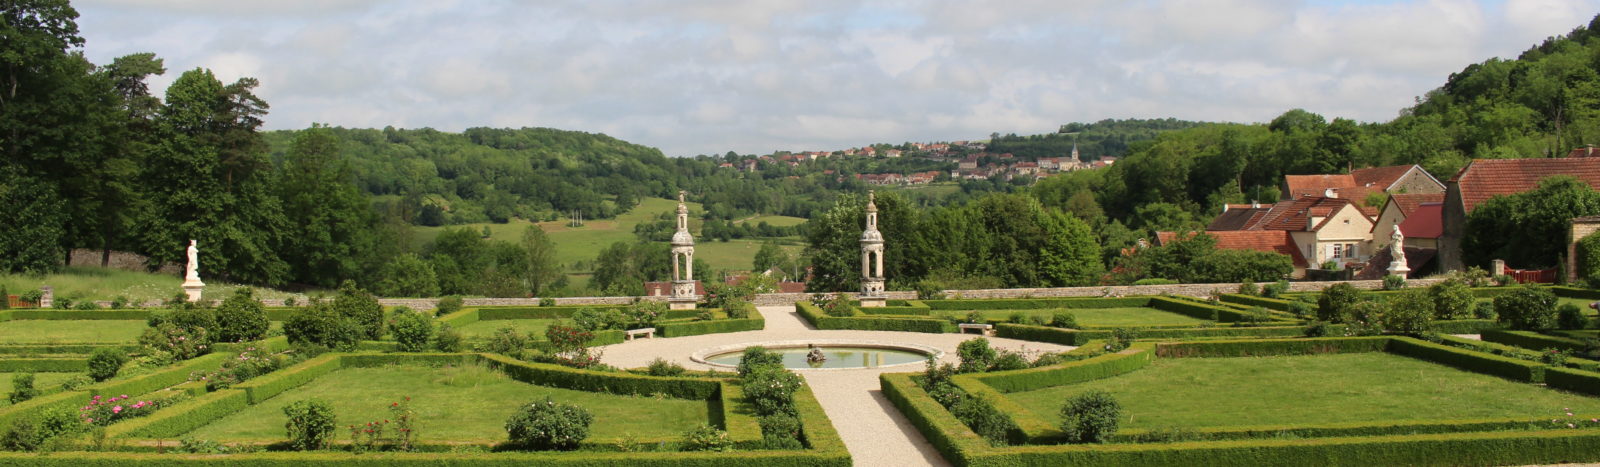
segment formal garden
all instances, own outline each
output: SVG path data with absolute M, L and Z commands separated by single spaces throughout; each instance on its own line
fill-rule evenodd
M 30 465 L 211 463 L 278 464 L 285 462 L 671 464 L 849 465 L 853 459 L 835 425 L 812 389 L 771 350 L 746 347 L 734 367 L 688 368 L 665 359 L 637 368 L 613 368 L 602 349 L 626 349 L 630 338 L 670 339 L 764 330 L 768 320 L 742 293 L 712 298 L 693 310 L 670 310 L 662 300 L 591 306 L 467 306 L 451 297 L 426 310 L 381 305 L 372 295 L 350 286 L 332 295 L 284 307 L 267 307 L 245 290 L 208 305 L 175 298 L 159 308 L 0 309 L 0 461 Z M 1289 292 L 1285 284 L 1242 284 L 1203 298 L 1167 295 L 1054 298 L 889 300 L 883 307 L 865 307 L 843 295 L 813 297 L 795 304 L 796 315 L 817 330 L 893 331 L 910 345 L 931 334 L 969 333 L 946 359 L 879 375 L 884 396 L 945 458 L 956 465 L 1175 464 L 1522 464 L 1597 460 L 1592 448 L 1600 439 L 1600 320 L 1588 305 L 1600 291 L 1568 287 L 1504 285 L 1455 276 L 1446 280 L 1367 291 L 1339 283 L 1318 292 Z M 991 346 L 991 339 L 1069 345 L 1070 352 L 1028 352 Z

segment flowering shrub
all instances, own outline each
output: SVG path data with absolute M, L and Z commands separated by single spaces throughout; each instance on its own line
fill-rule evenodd
M 990 347 L 989 342 L 986 338 L 979 337 L 958 343 L 957 351 L 960 361 L 959 371 L 965 373 L 987 371 L 997 357 L 996 351 Z
M 506 426 L 510 441 L 534 450 L 573 450 L 588 436 L 593 417 L 587 410 L 575 405 L 558 403 L 547 397 L 545 400 L 526 404 L 508 419 Z
M 778 414 L 794 414 L 793 395 L 803 384 L 803 380 L 797 375 L 780 366 L 762 365 L 743 377 L 742 384 L 746 400 L 753 406 L 757 414 L 763 416 Z
M 587 347 L 587 342 L 593 339 L 593 333 L 585 330 L 560 324 L 556 324 L 546 328 L 546 338 L 550 342 L 553 362 L 577 368 L 588 368 L 599 363 L 600 355 Z
M 219 369 L 207 372 L 193 372 L 190 377 L 190 381 L 205 381 L 208 392 L 227 387 L 276 370 L 295 363 L 301 359 L 286 353 L 273 354 L 253 346 L 224 362 Z
M 409 406 L 410 398 L 406 397 L 402 400 L 389 405 L 390 417 L 382 420 L 377 420 L 360 425 L 349 425 L 352 451 L 361 452 L 377 449 L 386 445 L 394 450 L 409 451 L 414 449 L 415 426 L 414 421 L 415 413 Z M 392 435 L 385 429 L 393 424 Z
M 185 360 L 202 355 L 210 351 L 210 343 L 208 331 L 202 327 L 187 329 L 171 322 L 162 322 L 150 328 L 146 328 L 139 338 L 139 342 L 146 355 L 163 359 L 169 359 L 177 361 Z
M 1570 408 L 1563 408 L 1564 418 L 1551 419 L 1551 423 L 1554 428 L 1583 428 L 1600 426 L 1600 419 L 1592 418 L 1587 420 L 1576 418 L 1574 414 Z
M 87 404 L 80 409 L 79 418 L 86 424 L 98 426 L 106 426 L 120 420 L 147 415 L 160 408 L 165 402 L 161 401 L 131 400 L 128 395 L 123 395 L 104 398 L 99 395 L 94 395 Z
M 1558 367 L 1565 366 L 1571 355 L 1566 350 L 1554 348 L 1547 348 L 1540 352 L 1540 356 L 1539 361 L 1546 364 Z
M 683 451 L 701 451 L 724 452 L 733 449 L 733 443 L 726 432 L 708 425 L 703 425 L 685 433 L 682 447 Z

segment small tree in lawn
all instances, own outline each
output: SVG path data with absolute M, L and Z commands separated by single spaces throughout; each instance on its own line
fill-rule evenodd
M 586 368 L 595 364 L 599 363 L 600 355 L 594 355 L 587 346 L 588 342 L 594 338 L 594 333 L 564 324 L 554 324 L 546 329 L 546 337 L 550 344 L 554 359 L 557 363 L 578 368 Z
M 1073 397 L 1061 408 L 1062 422 L 1061 429 L 1070 443 L 1104 443 L 1117 431 L 1120 421 L 1121 406 L 1108 392 L 1096 390 Z
M 1347 283 L 1339 283 L 1328 287 L 1323 290 L 1318 300 L 1317 320 L 1332 322 L 1341 322 L 1348 313 L 1349 308 L 1361 300 L 1360 292 L 1354 287 Z
M 1522 286 L 1511 292 L 1496 297 L 1493 302 L 1499 321 L 1512 329 L 1521 330 L 1546 330 L 1556 328 L 1558 324 L 1556 308 L 1557 298 L 1551 290 Z
M 589 427 L 594 417 L 586 410 L 579 406 L 555 402 L 547 396 L 544 401 L 537 401 L 524 405 L 507 420 L 506 427 L 510 441 L 527 448 L 535 450 L 574 450 L 589 434 Z
M 263 305 L 253 297 L 252 289 L 244 286 L 235 290 L 234 294 L 222 302 L 215 311 L 217 332 L 214 339 L 219 342 L 241 342 L 257 340 L 263 338 L 271 326 Z

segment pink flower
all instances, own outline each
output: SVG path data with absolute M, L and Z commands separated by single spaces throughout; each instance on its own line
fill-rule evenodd
M 93 417 L 85 420 L 87 421 L 85 422 L 89 423 L 93 423 L 94 421 Z
M 1575 425 L 1570 423 L 1569 423 L 1566 425 L 1570 428 L 1575 428 Z
M 122 398 L 120 399 L 125 399 L 129 397 L 129 396 L 125 394 L 118 397 Z
M 116 406 L 114 406 L 112 410 L 114 414 L 116 413 L 120 413 L 122 410 L 124 408 L 120 405 Z

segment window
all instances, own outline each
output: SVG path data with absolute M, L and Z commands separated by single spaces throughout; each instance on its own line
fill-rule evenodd
M 1343 244 L 1333 244 L 1331 258 L 1340 258 L 1344 257 L 1343 252 Z
M 1346 257 L 1352 258 L 1356 257 L 1356 247 L 1354 243 L 1345 244 L 1345 249 Z

